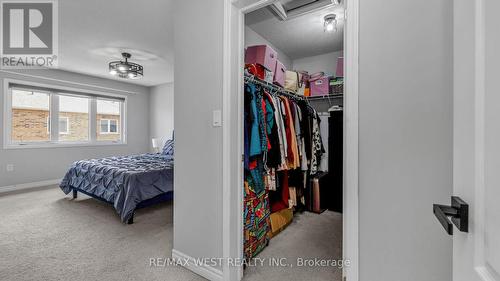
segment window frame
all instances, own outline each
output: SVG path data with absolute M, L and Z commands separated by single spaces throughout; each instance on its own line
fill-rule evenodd
M 3 147 L 5 149 L 43 148 L 66 147 L 99 146 L 120 145 L 127 145 L 127 110 L 128 96 L 118 94 L 102 92 L 86 89 L 39 83 L 29 81 L 6 78 L 3 78 L 3 85 L 4 94 Z M 51 123 L 50 141 L 13 142 L 11 137 L 12 119 L 12 91 L 11 84 L 15 84 L 24 86 L 28 89 L 38 87 L 51 90 L 38 91 L 48 93 L 50 98 L 50 117 Z M 89 141 L 59 141 L 59 96 L 76 96 L 89 98 Z M 120 128 L 118 133 L 113 133 L 121 136 L 119 141 L 97 140 L 97 135 L 99 128 L 97 128 L 97 99 L 103 99 L 120 100 Z M 22 89 L 21 86 L 16 88 Z M 69 125 L 69 119 L 67 124 Z

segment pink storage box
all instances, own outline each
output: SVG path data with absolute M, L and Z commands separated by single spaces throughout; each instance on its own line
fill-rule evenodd
M 277 59 L 277 52 L 267 45 L 259 45 L 255 46 L 251 46 L 247 48 L 245 58 L 245 64 L 259 64 L 263 66 L 274 73 L 275 71 Z
M 310 88 L 311 96 L 319 96 L 328 95 L 329 93 L 329 84 L 330 77 L 326 76 L 324 76 L 317 79 L 313 80 L 310 81 Z
M 274 84 L 276 84 L 282 87 L 284 87 L 285 83 L 285 80 L 286 68 L 283 63 L 282 63 L 278 60 L 277 59 L 276 66 L 276 70 L 274 74 L 274 81 L 273 79 Z
M 336 77 L 344 77 L 344 58 L 342 57 L 338 57 L 337 60 L 336 73 Z

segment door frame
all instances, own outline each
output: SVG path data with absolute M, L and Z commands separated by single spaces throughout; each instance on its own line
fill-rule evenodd
M 245 14 L 271 4 L 277 0 L 224 0 L 223 37 L 223 123 L 222 127 L 223 133 L 222 143 L 223 147 L 222 179 L 223 189 L 223 258 L 227 260 L 243 257 L 243 167 L 242 163 L 243 149 L 243 133 L 244 41 L 244 18 Z M 350 281 L 359 281 L 359 182 L 358 169 L 359 153 L 358 108 L 359 74 L 359 0 L 346 0 L 346 6 L 344 40 L 345 73 L 344 118 L 344 147 L 343 222 L 343 258 L 350 261 L 350 266 L 343 268 L 343 275 Z M 230 266 L 227 262 L 222 265 L 223 281 L 240 280 L 243 276 L 243 266 Z
M 485 185 L 485 155 L 486 151 L 485 136 L 486 129 L 485 119 L 486 107 L 485 109 L 486 89 L 486 29 L 485 0 L 476 0 L 474 5 L 475 7 L 475 34 L 474 39 L 475 55 L 475 72 L 474 76 L 475 88 L 475 94 L 474 98 L 475 106 L 475 166 L 474 181 L 475 187 L 474 196 L 475 210 L 473 227 L 474 243 L 474 266 L 477 275 L 484 281 L 493 281 L 497 279 L 486 264 L 485 257 L 485 214 L 486 212 L 484 203 L 486 186 Z

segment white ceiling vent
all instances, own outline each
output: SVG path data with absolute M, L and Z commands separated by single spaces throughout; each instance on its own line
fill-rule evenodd
M 340 5 L 340 0 L 282 0 L 274 3 L 269 6 L 273 12 L 280 20 L 284 21 L 304 15 L 313 12 L 336 5 Z

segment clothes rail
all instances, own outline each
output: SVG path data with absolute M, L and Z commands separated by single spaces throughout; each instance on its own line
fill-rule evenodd
M 343 98 L 343 94 L 330 94 L 332 95 L 315 96 L 310 96 L 306 98 L 311 101 L 318 100 L 322 100 L 337 99 L 341 99 Z
M 298 100 L 305 100 L 305 98 L 301 96 L 294 94 L 294 93 L 274 84 L 264 81 L 252 75 L 245 74 L 244 79 L 245 77 L 245 83 L 252 83 L 257 84 L 269 90 L 270 90 L 270 94 L 277 93 L 287 97 L 290 98 Z

